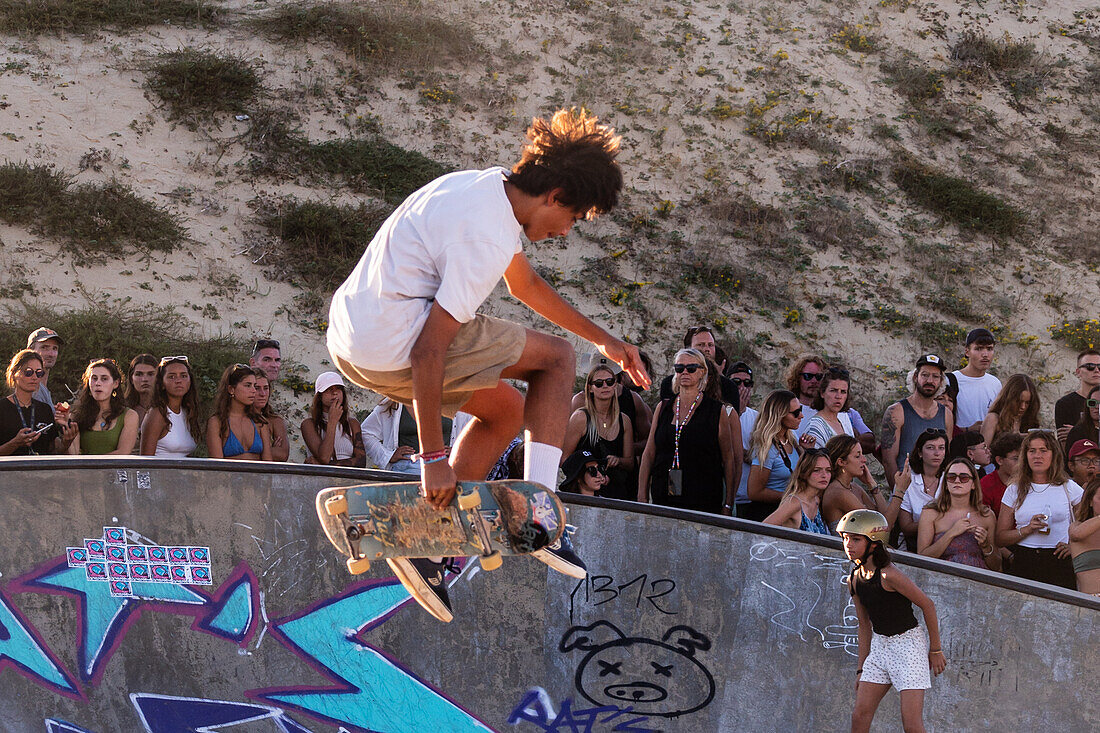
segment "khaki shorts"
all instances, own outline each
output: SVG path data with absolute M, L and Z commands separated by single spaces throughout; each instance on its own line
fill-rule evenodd
M 526 345 L 526 329 L 518 324 L 496 318 L 478 314 L 473 320 L 461 325 L 445 356 L 442 398 L 442 414 L 452 418 L 476 391 L 497 387 L 502 370 L 518 362 Z M 375 371 L 360 367 L 332 354 L 334 363 L 341 373 L 357 385 L 371 390 L 411 408 L 413 395 L 411 367 L 395 371 Z

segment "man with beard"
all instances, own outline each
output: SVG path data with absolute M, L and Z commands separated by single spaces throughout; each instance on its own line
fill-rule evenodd
M 889 406 L 884 414 L 881 433 L 882 459 L 889 485 L 893 490 L 896 472 L 901 472 L 910 452 L 921 434 L 926 431 L 943 431 L 944 437 L 949 439 L 954 427 L 952 416 L 946 408 L 934 399 L 945 389 L 945 367 L 942 358 L 935 354 L 925 354 L 918 359 L 914 370 L 908 374 L 907 381 L 912 393 L 908 397 Z

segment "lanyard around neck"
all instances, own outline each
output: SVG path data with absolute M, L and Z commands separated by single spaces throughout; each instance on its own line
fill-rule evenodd
M 674 454 L 673 469 L 679 469 L 679 447 L 681 434 L 684 427 L 691 418 L 703 395 L 700 389 L 681 422 L 679 419 L 680 405 L 680 396 L 677 395 L 674 405 L 674 414 L 673 418 L 674 434 Z

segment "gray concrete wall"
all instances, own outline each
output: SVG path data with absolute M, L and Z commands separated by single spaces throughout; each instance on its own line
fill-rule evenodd
M 643 514 L 575 502 L 570 511 L 591 577 L 579 583 L 522 557 L 490 575 L 473 564 L 452 582 L 456 622 L 440 625 L 414 605 L 381 567 L 364 578 L 351 578 L 322 535 L 313 513 L 313 495 L 322 487 L 363 482 L 370 472 L 201 461 L 167 463 L 146 459 L 0 460 L 0 731 L 58 730 L 183 732 L 221 724 L 229 731 L 475 731 L 846 731 L 853 698 L 856 621 L 841 579 L 848 569 L 836 541 L 797 542 L 801 534 L 729 520 L 672 512 Z M 899 554 L 906 570 L 937 603 L 949 668 L 935 681 L 925 708 L 929 730 L 1079 731 L 1096 729 L 1100 696 L 1100 643 L 1096 600 L 969 570 Z M 112 597 L 107 581 L 89 580 L 87 567 L 70 565 L 66 549 L 102 535 L 104 527 L 127 527 L 127 545 L 210 548 L 210 585 L 201 585 L 202 564 L 182 582 L 131 582 L 132 597 Z M 885 699 L 874 729 L 899 730 L 898 697 Z

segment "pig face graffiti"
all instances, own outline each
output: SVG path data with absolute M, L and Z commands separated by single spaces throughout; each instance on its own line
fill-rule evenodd
M 711 645 L 709 638 L 687 626 L 673 626 L 658 640 L 641 637 L 626 637 L 617 627 L 606 621 L 599 621 L 591 625 L 572 627 L 564 635 L 559 645 L 560 652 L 579 650 L 586 652 L 575 673 L 575 687 L 581 695 L 594 704 L 628 707 L 639 714 L 672 717 L 694 712 L 708 705 L 714 697 L 715 687 L 712 675 L 695 657 L 696 651 L 707 651 Z

